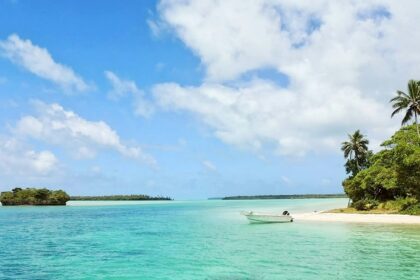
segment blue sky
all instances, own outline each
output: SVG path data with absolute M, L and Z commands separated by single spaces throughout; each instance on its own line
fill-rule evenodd
M 339 145 L 347 133 L 359 128 L 368 135 L 374 148 L 396 128 L 398 123 L 389 119 L 387 100 L 397 88 L 404 88 L 406 81 L 418 73 L 418 35 L 400 32 L 409 22 L 403 21 L 399 15 L 419 9 L 402 9 L 388 1 L 340 4 L 322 1 L 302 5 L 280 1 L 268 4 L 256 1 L 230 1 L 223 3 L 211 1 L 25 1 L 0 0 L 0 168 L 0 191 L 15 186 L 43 186 L 51 188 L 61 188 L 74 195 L 141 193 L 155 195 L 166 195 L 179 199 L 196 199 L 229 195 L 313 193 L 339 193 L 345 175 Z M 415 42 L 416 46 L 392 46 L 390 42 L 397 38 L 401 42 Z

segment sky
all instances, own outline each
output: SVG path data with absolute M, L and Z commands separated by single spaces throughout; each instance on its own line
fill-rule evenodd
M 420 2 L 415 0 L 389 1 L 370 0 L 364 1 L 218 0 L 104 1 L 0 0 L 0 192 L 16 186 L 62 189 L 73 195 L 143 194 L 171 196 L 176 199 L 201 199 L 231 195 L 328 193 L 342 193 L 341 181 L 345 178 L 344 161 L 339 144 L 358 128 L 368 137 L 374 150 L 399 127 L 400 118 L 391 119 L 389 100 L 398 89 L 405 90 L 408 79 L 418 79 L 420 70 L 420 31 Z

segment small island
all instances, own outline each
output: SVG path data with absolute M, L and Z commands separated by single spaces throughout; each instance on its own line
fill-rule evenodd
M 264 199 L 298 199 L 319 198 L 347 198 L 347 194 L 294 194 L 290 195 L 265 195 L 243 196 L 230 196 L 222 198 L 224 200 L 243 200 Z
M 17 187 L 10 191 L 2 192 L 0 196 L 0 201 L 3 206 L 8 206 L 31 205 L 35 206 L 58 205 L 66 205 L 66 202 L 70 200 L 70 196 L 66 192 L 62 190 L 51 190 L 44 188 L 22 188 Z
M 140 195 L 142 194 L 138 195 L 118 195 L 96 196 L 71 196 L 69 200 L 82 201 L 131 201 L 156 200 L 173 200 L 173 199 L 169 197 L 157 196 L 156 197 L 145 195 Z
M 3 206 L 11 206 L 28 205 L 37 206 L 60 205 L 66 205 L 66 202 L 70 200 L 77 201 L 160 201 L 158 200 L 167 201 L 174 200 L 170 197 L 158 196 L 153 196 L 138 194 L 140 195 L 118 195 L 96 196 L 69 196 L 64 190 L 51 190 L 44 188 L 23 188 L 17 187 L 10 191 L 2 192 L 0 196 L 0 201 Z

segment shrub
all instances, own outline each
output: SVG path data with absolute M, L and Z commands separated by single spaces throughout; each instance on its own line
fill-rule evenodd
M 383 209 L 389 210 L 393 210 L 398 211 L 398 212 L 403 211 L 413 206 L 414 205 L 418 204 L 418 200 L 412 197 L 407 197 L 405 198 L 398 198 L 394 200 L 390 200 L 382 204 L 381 207 Z
M 366 210 L 365 207 L 365 205 L 364 200 L 360 200 L 352 203 L 352 207 L 353 207 L 357 210 Z
M 405 209 L 406 210 L 401 211 L 401 214 L 416 215 L 420 215 L 420 203 L 416 204 L 410 206 Z
M 352 203 L 352 205 L 355 209 L 360 211 L 363 210 L 370 210 L 376 208 L 378 205 L 378 201 L 371 199 L 363 199 Z
M 418 204 L 418 202 L 416 198 L 411 197 L 409 198 L 402 199 L 400 203 L 401 203 L 401 207 L 400 211 L 406 210 L 407 209 L 417 204 Z
M 370 210 L 376 208 L 378 205 L 378 201 L 371 199 L 367 200 L 365 200 L 366 202 L 365 201 L 365 206 L 366 210 Z

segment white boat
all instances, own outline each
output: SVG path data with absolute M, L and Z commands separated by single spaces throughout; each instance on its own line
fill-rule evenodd
M 274 213 L 265 213 L 249 211 L 245 211 L 240 213 L 245 216 L 246 216 L 248 220 L 252 223 L 278 223 L 293 222 L 293 218 L 288 211 L 284 211 L 282 214 Z

